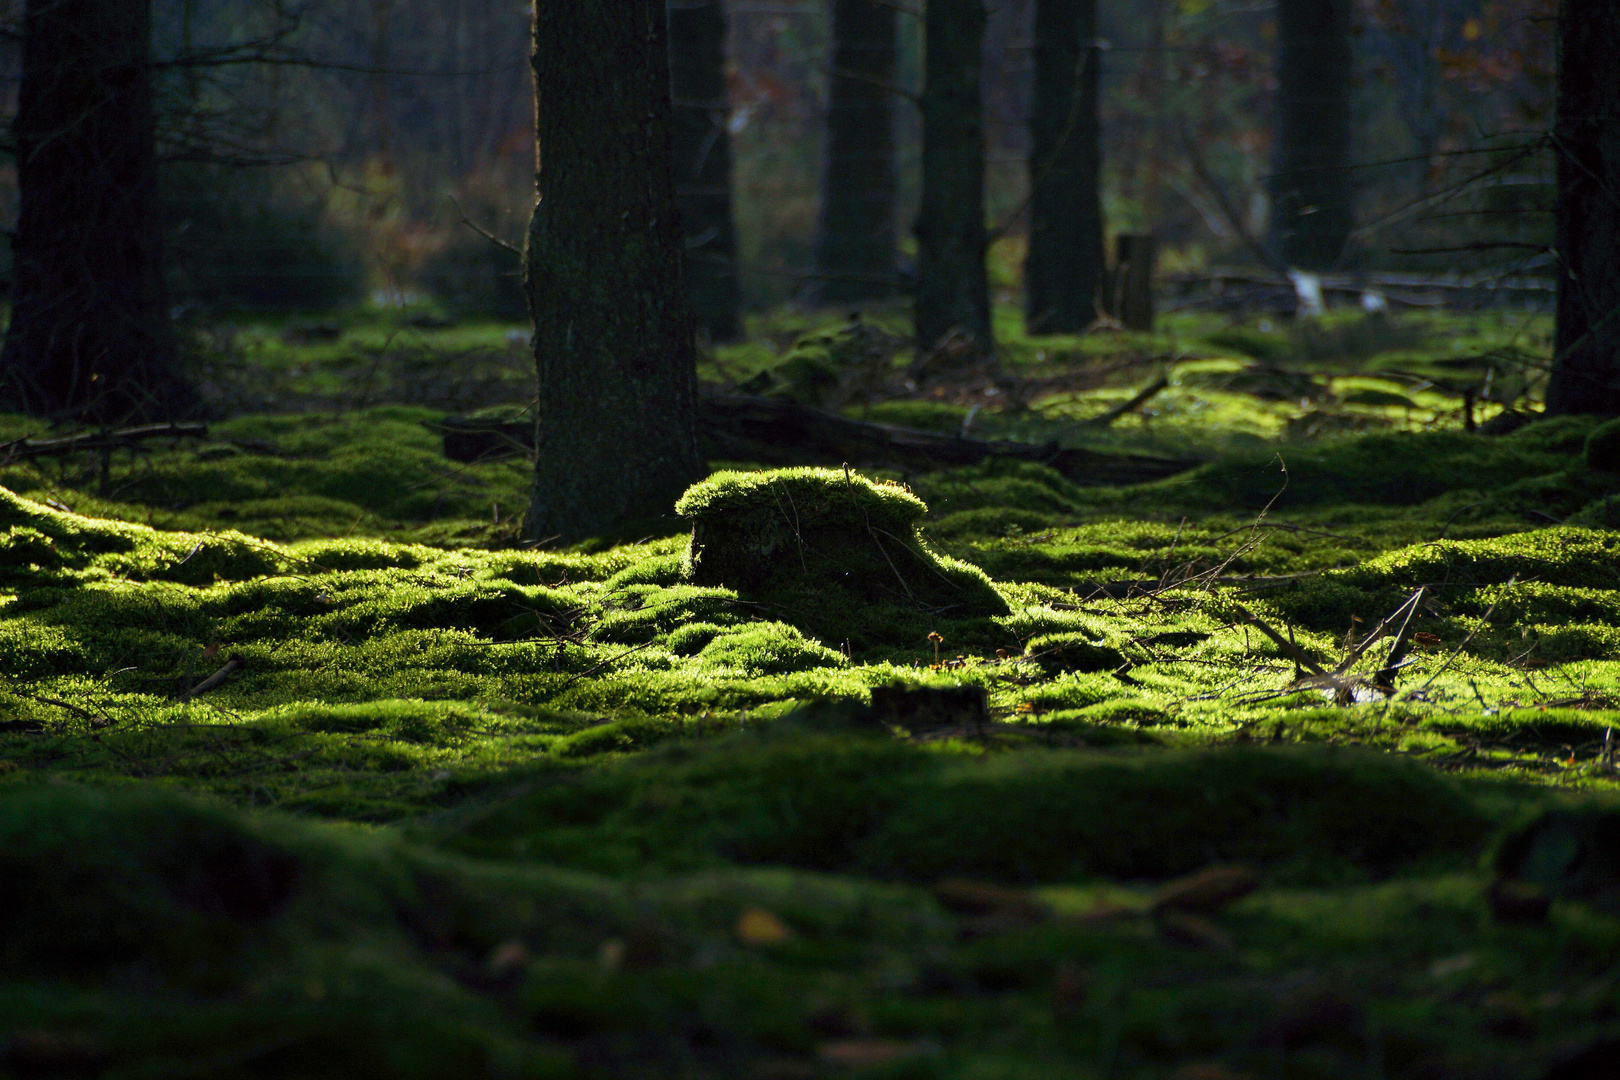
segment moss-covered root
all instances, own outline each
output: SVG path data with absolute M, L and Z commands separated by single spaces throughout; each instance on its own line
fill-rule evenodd
M 907 605 L 960 618 L 1007 614 L 1008 606 L 979 569 L 929 550 L 917 531 L 928 507 L 905 488 L 837 470 L 800 468 L 753 473 L 721 472 L 690 488 L 676 505 L 677 513 L 695 523 L 688 561 L 694 583 L 732 588 L 743 594 L 788 599 L 815 592 L 840 591 L 864 602 Z
M 294 561 L 274 546 L 237 533 L 203 534 L 170 533 L 135 524 L 90 518 L 34 502 L 0 486 L 0 585 L 115 576 L 135 580 L 163 580 L 194 584 L 210 583 L 216 579 L 239 580 L 280 572 Z

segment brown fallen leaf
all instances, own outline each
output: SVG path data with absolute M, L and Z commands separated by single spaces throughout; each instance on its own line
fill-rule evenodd
M 823 1043 L 818 1048 L 818 1057 L 827 1064 L 856 1068 L 881 1065 L 927 1053 L 932 1048 L 925 1042 L 862 1038 L 839 1040 Z
M 739 917 L 735 930 L 738 940 L 745 944 L 753 946 L 767 946 L 780 944 L 789 940 L 795 935 L 792 929 L 773 913 L 761 907 L 752 907 L 743 911 Z
M 516 939 L 509 939 L 495 946 L 486 960 L 486 968 L 492 975 L 503 976 L 526 968 L 533 958 L 527 946 L 521 941 Z
M 1151 907 L 1155 914 L 1172 911 L 1200 915 L 1217 915 L 1232 902 L 1255 891 L 1260 883 L 1258 875 L 1249 867 L 1238 865 L 1217 865 L 1166 883 L 1155 892 Z

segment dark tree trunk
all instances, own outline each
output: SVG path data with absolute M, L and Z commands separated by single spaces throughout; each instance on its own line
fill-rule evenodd
M 993 346 L 985 256 L 987 245 L 984 188 L 984 156 L 980 86 L 981 47 L 986 17 L 983 0 L 930 0 L 925 31 L 925 88 L 920 105 L 922 117 L 922 185 L 920 210 L 914 229 L 918 242 L 915 318 L 919 349 L 933 350 L 949 337 L 958 336 L 972 347 L 956 351 L 959 355 L 984 354 Z
M 1099 178 L 1101 159 L 1098 102 L 1101 51 L 1096 45 L 1096 0 L 1037 0 L 1034 29 L 1035 53 L 1034 98 L 1031 121 L 1029 246 L 1025 266 L 1026 320 L 1030 333 L 1073 333 L 1085 330 L 1096 318 L 1099 285 L 1106 269 Z
M 1620 201 L 1620 79 L 1616 79 L 1616 65 L 1620 60 L 1620 8 L 1610 0 L 1563 0 L 1560 15 L 1559 73 L 1555 145 L 1558 153 L 1557 248 L 1561 263 L 1557 313 L 1555 359 L 1545 405 L 1549 413 L 1620 414 Z
M 674 101 L 673 164 L 676 197 L 685 233 L 685 275 L 696 321 L 712 341 L 731 341 L 740 336 L 739 313 L 740 296 L 736 236 L 732 208 L 732 162 L 729 127 L 729 104 L 725 73 L 725 15 L 722 0 L 671 0 L 668 6 L 672 92 Z
M 102 424 L 174 419 L 196 410 L 196 398 L 176 373 L 177 343 L 168 316 L 156 181 L 155 122 L 150 74 L 150 0 L 29 0 L 24 21 L 23 72 L 14 127 L 20 207 L 14 244 L 13 312 L 0 361 L 0 407 Z
M 682 275 L 683 233 L 677 214 L 671 174 L 671 104 L 664 0 L 538 0 L 532 63 L 536 82 L 539 200 L 529 227 L 525 279 L 533 321 L 538 384 L 536 479 L 525 529 L 529 537 L 573 540 L 599 533 L 619 520 L 661 515 L 702 471 L 695 433 L 695 358 L 692 318 Z
M 842 304 L 883 297 L 894 293 L 896 250 L 895 209 L 896 175 L 892 115 L 897 56 L 895 9 L 877 0 L 833 0 L 832 53 L 820 203 L 815 240 L 816 277 L 806 289 L 806 298 L 815 303 Z
M 1278 8 L 1277 119 L 1272 176 L 1270 182 L 1272 248 L 1286 266 L 1314 272 L 1330 269 L 1340 256 L 1352 228 L 1352 85 L 1351 0 L 1282 0 Z

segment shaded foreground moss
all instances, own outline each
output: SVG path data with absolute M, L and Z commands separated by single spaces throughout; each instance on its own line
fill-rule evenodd
M 331 509 L 330 538 L 281 543 L 254 518 L 164 517 L 198 532 L 150 530 L 131 506 L 39 485 L 0 503 L 0 851 L 6 972 L 0 1015 L 14 1072 L 100 1069 L 103 1076 L 824 1075 L 864 1052 L 916 1076 L 1233 1075 L 1355 1075 L 1376 1057 L 1387 1076 L 1467 1075 L 1471 1061 L 1524 1077 L 1614 1031 L 1620 932 L 1572 886 L 1543 926 L 1493 923 L 1479 860 L 1492 835 L 1586 787 L 1609 806 L 1604 735 L 1620 718 L 1615 534 L 1602 528 L 1535 528 L 1531 509 L 1556 516 L 1617 494 L 1584 459 L 1587 429 L 1551 421 L 1492 445 L 1443 433 L 1319 447 L 1263 522 L 1215 507 L 1276 491 L 1279 466 L 1223 460 L 1190 483 L 1123 491 L 1078 488 L 1043 466 L 1004 464 L 911 479 L 936 515 L 903 489 L 834 471 L 722 475 L 692 496 L 693 520 L 734 530 L 737 573 L 699 580 L 714 534 L 566 553 L 403 544 Z M 1234 597 L 1331 668 L 1356 636 L 1423 585 L 1422 642 L 1388 698 L 1365 693 L 1338 705 L 1231 606 Z M 1181 938 L 1146 916 L 1151 882 L 1231 859 L 1259 869 L 1265 887 L 1218 919 L 1215 936 Z M 990 714 L 889 729 L 865 705 L 876 687 L 982 687 Z M 923 889 L 951 876 L 1019 888 L 1058 917 L 1010 921 L 944 912 Z M 1397 458 L 1417 477 L 1402 505 L 1365 505 L 1345 476 Z M 322 498 L 412 509 L 416 471 Z M 235 654 L 245 665 L 194 701 L 178 697 Z M 1201 572 L 1308 576 L 1210 589 Z M 1180 580 L 1155 596 L 1097 585 Z M 1460 487 L 1471 453 L 1490 492 Z M 941 546 L 991 568 L 995 580 L 937 553 Z M 242 811 L 266 806 L 343 824 Z M 457 498 L 476 509 L 482 473 Z

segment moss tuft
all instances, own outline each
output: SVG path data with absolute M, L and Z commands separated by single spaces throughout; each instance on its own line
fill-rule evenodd
M 1103 642 L 1093 640 L 1085 634 L 1072 632 L 1042 635 L 1030 640 L 1025 654 L 1049 673 L 1115 671 L 1129 664 L 1128 658 L 1118 649 Z
M 721 472 L 690 489 L 677 504 L 676 512 L 694 522 L 690 551 L 691 579 L 697 584 L 735 589 L 746 598 L 776 605 L 788 612 L 788 620 L 824 637 L 836 636 L 853 614 L 849 607 L 869 604 L 967 618 L 1008 614 L 1008 606 L 979 569 L 931 551 L 916 528 L 928 508 L 906 489 L 833 470 L 800 468 L 757 473 Z M 922 636 L 907 628 L 906 644 Z
M 1585 463 L 1593 470 L 1611 474 L 1620 474 L 1620 418 L 1603 424 L 1593 429 L 1587 437 L 1584 446 Z

